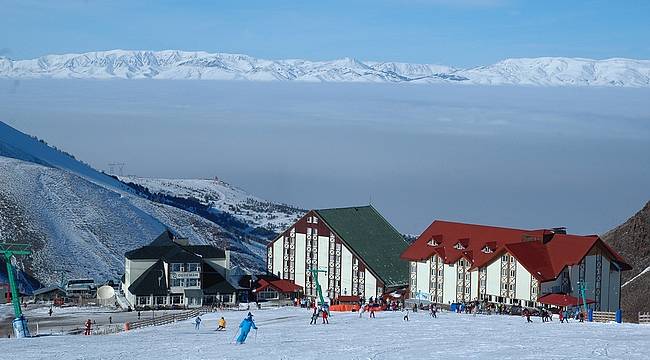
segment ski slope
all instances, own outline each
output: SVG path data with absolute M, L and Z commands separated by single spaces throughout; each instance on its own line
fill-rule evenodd
M 442 312 L 437 319 L 432 319 L 425 312 L 411 313 L 409 323 L 402 320 L 403 313 L 397 312 L 378 313 L 376 319 L 360 318 L 355 313 L 335 313 L 328 325 L 309 325 L 309 310 L 283 307 L 282 309 L 255 311 L 255 319 L 259 329 L 256 335 L 253 329 L 244 345 L 231 344 L 239 324 L 246 312 L 229 312 L 206 314 L 200 331 L 194 331 L 193 319 L 170 325 L 102 336 L 55 336 L 21 340 L 0 338 L 0 347 L 7 358 L 39 359 L 46 358 L 125 359 L 173 358 L 186 359 L 447 359 L 647 359 L 650 346 L 650 326 L 630 324 L 571 323 L 562 325 L 557 321 L 545 324 L 534 318 L 534 324 L 526 324 L 523 318 L 516 316 L 475 316 Z M 215 332 L 217 318 L 223 315 L 227 321 L 227 332 Z

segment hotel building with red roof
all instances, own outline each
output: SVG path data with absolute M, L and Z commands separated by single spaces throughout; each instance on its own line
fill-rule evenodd
M 401 259 L 409 261 L 410 277 L 409 289 L 411 297 L 426 298 L 433 302 L 446 304 L 478 300 L 507 305 L 538 306 L 540 298 L 549 299 L 559 298 L 548 294 L 561 294 L 581 298 L 579 284 L 584 283 L 587 298 L 596 311 L 616 311 L 620 306 L 621 271 L 632 269 L 630 265 L 596 235 L 581 236 L 566 234 L 565 228 L 527 230 L 435 220 L 401 255 Z

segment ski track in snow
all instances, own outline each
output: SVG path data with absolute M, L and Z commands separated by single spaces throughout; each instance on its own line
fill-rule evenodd
M 200 331 L 194 331 L 193 319 L 174 324 L 103 336 L 54 336 L 20 340 L 0 338 L 0 347 L 7 358 L 37 359 L 58 357 L 92 359 L 159 358 L 204 359 L 400 359 L 408 358 L 443 359 L 647 359 L 647 350 L 650 346 L 650 326 L 631 324 L 571 323 L 561 324 L 556 320 L 550 323 L 542 323 L 536 317 L 533 324 L 526 324 L 524 318 L 517 316 L 476 316 L 444 312 L 436 319 L 430 318 L 426 312 L 411 313 L 409 322 L 402 321 L 402 312 L 379 312 L 376 319 L 360 318 L 354 313 L 334 313 L 327 325 L 309 325 L 310 311 L 305 309 L 281 308 L 254 312 L 259 331 L 252 330 L 245 345 L 233 345 L 238 325 L 247 312 L 241 311 L 205 314 Z M 226 332 L 215 332 L 217 318 L 223 316 L 228 321 Z
M 631 283 L 643 275 L 648 272 L 650 272 L 650 266 L 648 266 L 648 267 L 632 278 L 624 283 L 621 287 L 625 287 L 627 285 Z

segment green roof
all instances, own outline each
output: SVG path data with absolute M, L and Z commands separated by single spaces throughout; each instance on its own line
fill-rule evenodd
M 344 242 L 349 245 L 352 249 L 388 287 L 408 284 L 408 264 L 400 259 L 400 254 L 407 248 L 408 244 L 400 233 L 372 206 L 341 208 L 318 210 L 314 210 Z

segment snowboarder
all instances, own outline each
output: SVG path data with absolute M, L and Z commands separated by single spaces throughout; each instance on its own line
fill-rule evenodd
M 225 317 L 221 317 L 219 321 L 218 322 L 218 326 L 217 331 L 224 330 L 226 330 L 226 322 L 224 318 Z
M 255 324 L 253 320 L 253 315 L 249 312 L 247 317 L 240 323 L 240 334 L 237 339 L 237 343 L 242 345 L 245 341 L 251 328 L 255 329 L 256 330 L 258 329 Z
M 198 317 L 195 320 L 195 330 L 199 330 L 201 322 L 201 320 L 200 316 L 196 316 Z
M 88 319 L 85 323 L 85 328 L 84 335 L 91 335 L 92 323 L 91 319 Z

